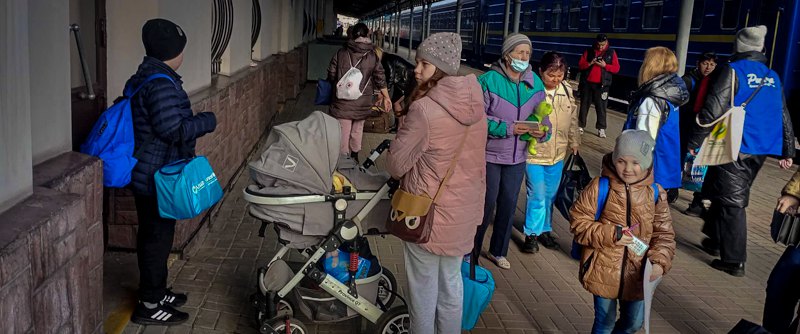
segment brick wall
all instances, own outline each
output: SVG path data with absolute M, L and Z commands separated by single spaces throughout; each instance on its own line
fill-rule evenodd
M 282 110 L 285 101 L 296 97 L 305 81 L 307 69 L 307 46 L 303 45 L 288 53 L 274 55 L 261 62 L 255 67 L 247 69 L 230 77 L 216 77 L 210 88 L 192 96 L 194 112 L 207 111 L 215 112 L 218 124 L 215 131 L 199 139 L 197 143 L 197 154 L 207 156 L 225 191 L 251 155 L 270 125 L 273 116 Z M 135 249 L 137 222 L 134 202 L 130 192 L 126 190 L 115 190 L 110 192 L 111 197 L 106 206 L 106 222 L 108 230 L 107 246 L 116 249 Z M 202 228 L 213 216 L 214 212 L 207 212 L 193 219 L 179 222 L 173 244 L 173 250 L 181 251 L 203 234 Z
M 0 215 L 0 221 L 3 227 L 0 231 L 0 324 L 3 333 L 102 333 L 103 313 L 103 280 L 102 169 L 101 160 L 78 153 L 69 152 L 34 167 L 34 194 L 23 202 Z

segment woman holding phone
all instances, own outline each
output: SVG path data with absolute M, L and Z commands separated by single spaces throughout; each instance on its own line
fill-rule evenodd
M 553 110 L 544 123 L 549 126 L 550 140 L 536 143 L 536 155 L 528 153 L 526 171 L 527 206 L 525 223 L 524 227 L 525 241 L 522 247 L 523 252 L 530 253 L 536 253 L 539 249 L 539 242 L 546 248 L 553 249 L 557 246 L 551 234 L 552 210 L 556 193 L 560 183 L 563 167 L 563 162 L 567 154 L 577 154 L 581 139 L 578 126 L 578 111 L 572 93 L 572 89 L 564 79 L 567 71 L 566 61 L 562 55 L 553 51 L 544 54 L 540 62 L 539 72 L 544 83 L 545 89 L 546 101 L 553 106 Z
M 529 132 L 534 138 L 541 138 L 546 134 L 542 131 L 534 131 L 527 125 L 514 122 L 526 120 L 545 98 L 544 85 L 538 75 L 532 71 L 529 63 L 532 47 L 530 39 L 523 34 L 511 34 L 506 38 L 501 49 L 502 58 L 492 66 L 491 70 L 480 76 L 478 80 L 482 88 L 488 125 L 488 140 L 486 148 L 486 191 L 483 221 L 477 232 L 474 242 L 474 252 L 481 252 L 484 236 L 490 222 L 494 219 L 493 232 L 487 257 L 502 269 L 510 269 L 512 264 L 506 259 L 511 234 L 512 222 L 522 181 L 525 173 L 527 142 L 521 140 L 520 136 Z

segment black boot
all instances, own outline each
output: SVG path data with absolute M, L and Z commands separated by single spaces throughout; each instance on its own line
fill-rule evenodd
M 700 217 L 706 212 L 706 208 L 702 202 L 702 197 L 695 195 L 692 201 L 687 209 L 682 212 L 686 215 L 693 217 Z
M 678 188 L 669 188 L 671 189 L 666 189 L 667 191 L 668 199 L 668 203 L 671 204 L 677 201 L 679 194 Z
M 532 235 L 526 236 L 525 241 L 522 248 L 522 251 L 526 253 L 535 253 L 539 251 L 538 241 L 537 240 L 537 236 L 534 234 L 530 234 Z
M 719 247 L 718 243 L 710 238 L 705 238 L 701 243 L 701 247 L 704 251 L 710 255 L 715 256 L 719 256 L 720 252 L 719 251 Z
M 538 236 L 538 242 L 542 244 L 545 248 L 550 249 L 557 249 L 558 247 L 557 243 L 555 241 L 550 232 L 543 232 L 542 234 Z
M 723 271 L 733 276 L 737 277 L 741 277 L 745 276 L 745 266 L 743 262 L 733 263 L 725 262 L 721 260 L 716 259 L 712 261 L 710 265 L 714 268 L 718 270 Z
M 351 152 L 350 156 L 356 163 L 360 163 L 359 160 L 359 152 Z

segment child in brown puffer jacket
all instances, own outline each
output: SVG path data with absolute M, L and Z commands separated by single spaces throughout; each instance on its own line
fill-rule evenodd
M 577 243 L 583 246 L 579 274 L 579 278 L 584 287 L 594 295 L 595 318 L 592 333 L 634 333 L 640 329 L 643 323 L 643 276 L 645 260 L 649 260 L 653 265 L 652 275 L 648 278 L 651 282 L 669 271 L 675 250 L 674 235 L 666 192 L 658 185 L 653 184 L 652 164 L 653 138 L 644 130 L 626 130 L 619 136 L 614 152 L 604 157 L 602 176 L 594 179 L 582 193 L 571 209 L 571 230 Z M 637 252 L 626 246 L 635 244 L 636 239 L 646 246 L 646 250 Z M 604 204 L 598 202 L 601 184 L 605 184 L 607 194 Z M 619 301 L 621 318 L 616 323 L 616 305 Z M 658 189 L 658 199 L 654 198 Z

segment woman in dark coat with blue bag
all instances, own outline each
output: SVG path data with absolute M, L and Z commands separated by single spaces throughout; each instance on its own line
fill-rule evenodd
M 187 93 L 183 90 L 181 78 L 176 71 L 182 64 L 186 37 L 182 29 L 174 23 L 163 19 L 154 19 L 146 22 L 142 30 L 142 37 L 146 55 L 137 72 L 126 82 L 126 92 L 141 86 L 137 94 L 131 98 L 137 163 L 132 172 L 131 187 L 134 193 L 139 227 L 137 237 L 137 255 L 140 274 L 139 301 L 131 317 L 132 322 L 145 325 L 174 325 L 188 320 L 188 314 L 175 309 L 186 303 L 187 296 L 167 289 L 167 260 L 173 241 L 176 221 L 160 217 L 156 193 L 154 176 L 161 167 L 174 161 L 192 157 L 195 149 L 196 139 L 215 130 L 216 116 L 210 112 L 193 113 Z M 154 74 L 163 74 L 169 77 L 156 79 L 145 83 L 146 78 Z

